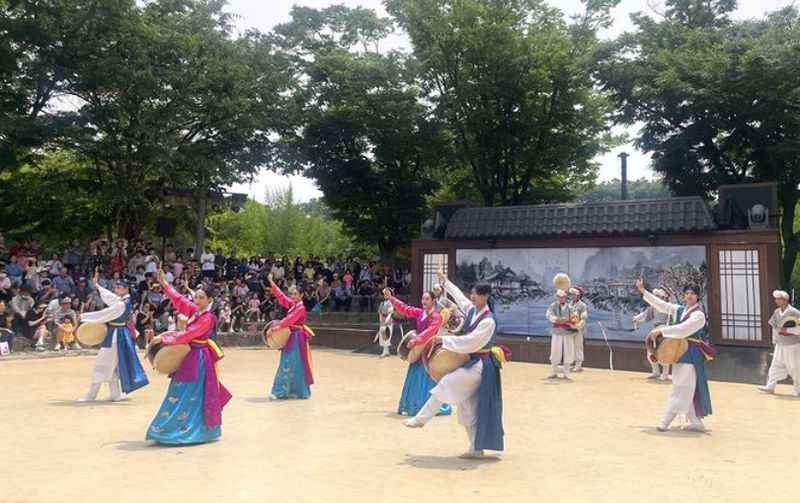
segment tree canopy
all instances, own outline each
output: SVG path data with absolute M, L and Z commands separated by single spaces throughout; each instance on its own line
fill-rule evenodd
M 488 2 L 477 0 L 387 0 L 386 8 L 410 37 L 421 69 L 420 79 L 437 116 L 445 125 L 454 155 L 454 165 L 466 168 L 472 176 L 463 180 L 479 193 L 485 205 L 508 205 L 570 199 L 595 177 L 597 167 L 594 158 L 614 143 L 607 131 L 606 116 L 611 110 L 605 95 L 595 90 L 592 75 L 594 62 L 591 56 L 597 44 L 597 30 L 609 22 L 608 12 L 618 1 L 612 0 L 587 2 L 584 14 L 568 22 L 559 10 L 537 1 L 511 0 Z
M 676 195 L 700 195 L 712 198 L 718 185 L 755 181 L 777 181 L 783 217 L 782 224 L 785 283 L 791 277 L 800 243 L 793 227 L 795 210 L 800 194 L 800 71 L 800 18 L 796 9 L 788 8 L 773 13 L 761 20 L 734 22 L 727 16 L 735 7 L 735 1 L 702 2 L 691 0 L 668 0 L 665 19 L 658 20 L 641 14 L 633 17 L 637 30 L 621 37 L 598 52 L 599 72 L 605 90 L 611 92 L 617 105 L 617 120 L 626 123 L 642 122 L 643 126 L 636 142 L 641 149 L 653 154 L 653 169 L 661 175 Z
M 315 180 L 324 194 L 324 201 L 334 216 L 359 239 L 378 245 L 384 261 L 391 262 L 399 246 L 409 243 L 427 212 L 426 197 L 437 188 L 436 170 L 445 168 L 446 148 L 441 128 L 422 101 L 422 91 L 416 81 L 415 62 L 407 56 L 393 52 L 382 54 L 376 51 L 379 42 L 389 33 L 390 23 L 371 12 L 337 6 L 322 10 L 294 7 L 291 22 L 276 28 L 276 34 L 285 50 L 294 56 L 300 74 L 296 96 L 298 106 L 294 131 L 286 131 L 282 138 L 288 169 L 298 171 Z

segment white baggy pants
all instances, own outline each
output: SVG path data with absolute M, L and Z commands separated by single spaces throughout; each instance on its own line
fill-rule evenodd
M 774 390 L 778 382 L 790 376 L 793 380 L 795 393 L 800 394 L 800 345 L 791 345 L 777 344 L 774 348 L 773 358 L 769 369 L 766 387 L 771 390 Z

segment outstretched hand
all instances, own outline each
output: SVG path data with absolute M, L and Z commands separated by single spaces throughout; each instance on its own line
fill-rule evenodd
M 644 280 L 641 278 L 640 278 L 636 280 L 635 285 L 638 290 L 642 293 L 646 292 L 645 291 Z
M 383 292 L 384 299 L 387 300 L 391 299 L 392 295 L 392 293 L 390 289 L 388 288 L 384 288 L 382 294 Z
M 447 279 L 446 274 L 444 268 L 443 260 L 441 259 L 440 258 L 436 274 L 440 284 L 443 286 Z

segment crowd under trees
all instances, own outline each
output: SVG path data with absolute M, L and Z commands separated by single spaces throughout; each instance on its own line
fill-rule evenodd
M 718 184 L 777 180 L 781 207 L 784 269 L 788 281 L 800 247 L 794 223 L 800 183 L 800 21 L 797 8 L 788 7 L 754 20 L 734 20 L 735 0 L 666 0 L 663 10 L 634 14 L 634 29 L 611 40 L 600 37 L 618 0 L 585 0 L 583 13 L 569 18 L 557 8 L 538 0 L 385 0 L 388 18 L 358 7 L 292 8 L 290 20 L 267 32 L 238 32 L 223 0 L 0 0 L 0 228 L 11 237 L 32 234 L 58 239 L 105 235 L 132 238 L 150 232 L 156 217 L 177 212 L 164 206 L 165 188 L 190 190 L 204 207 L 180 210 L 180 220 L 193 227 L 199 209 L 213 240 L 242 227 L 242 219 L 271 234 L 275 204 L 249 204 L 236 216 L 206 206 L 208 195 L 253 178 L 262 169 L 310 177 L 324 193 L 313 217 L 329 223 L 304 244 L 285 242 L 285 247 L 321 249 L 317 240 L 338 244 L 345 237 L 377 248 L 383 257 L 391 257 L 415 236 L 432 203 L 461 198 L 487 205 L 516 205 L 578 200 L 608 200 L 610 188 L 597 184 L 597 157 L 625 140 L 610 133 L 615 125 L 636 125 L 635 146 L 649 154 L 658 179 L 631 194 L 699 195 L 713 200 Z M 409 51 L 386 51 L 387 39 L 400 33 L 410 41 Z M 261 246 L 258 235 L 247 246 Z M 301 215 L 307 209 L 290 203 Z

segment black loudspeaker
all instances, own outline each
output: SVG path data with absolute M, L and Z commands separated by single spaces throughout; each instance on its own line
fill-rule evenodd
M 741 228 L 739 229 L 774 227 L 778 226 L 778 218 L 780 213 L 777 195 L 777 184 L 773 182 L 725 185 L 719 187 L 719 199 L 718 214 L 720 218 L 720 226 L 724 228 Z
M 158 218 L 156 221 L 156 230 L 155 232 L 157 237 L 166 238 L 171 238 L 175 236 L 176 229 L 177 225 L 177 220 L 170 218 Z

